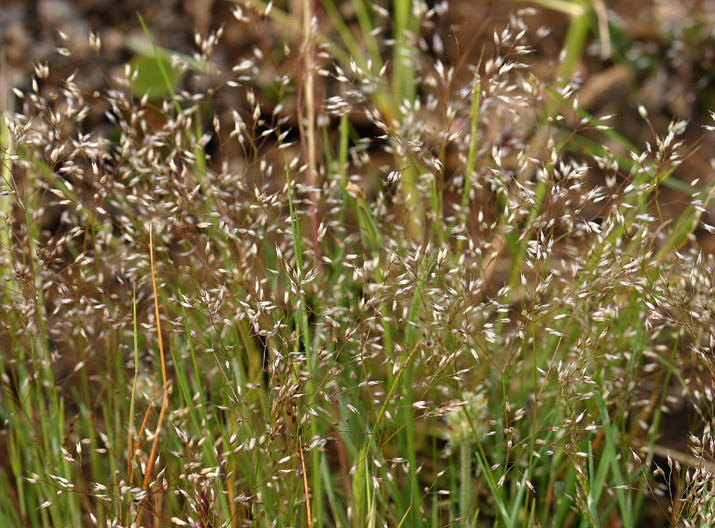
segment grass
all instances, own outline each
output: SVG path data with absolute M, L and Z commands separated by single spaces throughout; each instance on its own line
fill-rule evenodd
M 680 140 L 687 124 L 675 121 L 642 151 L 576 105 L 577 87 L 566 78 L 547 83 L 530 74 L 527 24 L 517 16 L 496 37 L 496 52 L 463 73 L 420 50 L 419 33 L 439 22 L 445 10 L 397 2 L 392 27 L 380 7 L 354 2 L 362 41 L 340 21 L 336 5 L 323 2 L 335 30 L 269 5 L 236 10 L 236 22 L 258 31 L 261 46 L 229 73 L 219 74 L 213 59 L 222 31 L 198 41 L 197 56 L 172 56 L 150 43 L 169 101 L 135 86 L 138 72 L 111 80 L 99 97 L 83 93 L 72 79 L 53 87 L 42 65 L 29 92 L 15 91 L 18 112 L 8 112 L 3 130 L 0 354 L 2 435 L 0 521 L 3 526 L 455 526 L 635 527 L 647 522 L 698 527 L 712 522 L 712 258 L 700 252 L 695 229 L 714 230 L 705 221 L 714 184 L 704 180 L 688 185 L 676 180 L 678 166 L 691 150 Z M 680 402 L 687 402 L 689 452 L 662 446 L 661 426 Z M 569 39 L 579 43 L 564 68 L 573 69 L 588 27 L 584 9 Z M 665 216 L 661 193 L 681 192 L 677 219 Z M 92 48 L 99 57 L 102 42 L 92 34 Z M 182 70 L 187 84 L 173 90 Z M 300 53 L 287 49 L 301 38 Z M 97 131 L 104 119 L 112 133 Z

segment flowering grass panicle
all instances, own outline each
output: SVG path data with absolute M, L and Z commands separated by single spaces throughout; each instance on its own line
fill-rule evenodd
M 353 2 L 362 38 L 357 40 L 328 1 L 323 18 L 301 19 L 273 4 L 236 7 L 232 23 L 255 34 L 256 46 L 236 65 L 221 65 L 222 30 L 197 39 L 194 56 L 173 54 L 151 44 L 149 55 L 164 84 L 144 91 L 141 68 L 131 63 L 99 92 L 85 94 L 72 76 L 57 88 L 48 81 L 50 66 L 39 64 L 30 91 L 16 90 L 17 112 L 7 114 L 2 134 L 0 349 L 2 438 L 0 518 L 6 526 L 449 526 L 637 526 L 639 519 L 667 518 L 672 524 L 707 525 L 712 515 L 712 258 L 699 249 L 697 235 L 709 214 L 713 183 L 705 178 L 688 186 L 677 180 L 679 166 L 688 153 L 685 122 L 677 120 L 662 134 L 639 112 L 654 134 L 642 151 L 578 105 L 578 79 L 542 81 L 531 70 L 532 33 L 526 11 L 495 32 L 490 55 L 448 64 L 440 31 L 449 6 L 398 2 L 390 9 Z M 661 444 L 674 405 L 689 410 L 682 443 Z M 89 48 L 101 54 L 101 36 L 92 33 Z M 679 191 L 677 214 L 663 200 Z

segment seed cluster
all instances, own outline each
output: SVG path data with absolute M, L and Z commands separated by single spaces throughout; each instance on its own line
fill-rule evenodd
M 678 218 L 665 218 L 659 200 L 688 150 L 681 140 L 687 123 L 677 120 L 642 151 L 615 151 L 588 139 L 612 132 L 606 122 L 579 110 L 578 81 L 545 83 L 529 72 L 530 34 L 521 14 L 494 36 L 495 55 L 462 70 L 444 63 L 439 32 L 426 39 L 448 10 L 417 2 L 413 13 L 419 30 L 384 38 L 389 12 L 375 5 L 371 14 L 384 24 L 366 36 L 367 55 L 352 55 L 324 41 L 315 17 L 302 44 L 285 39 L 282 59 L 269 59 L 260 47 L 226 73 L 214 65 L 223 31 L 198 39 L 195 57 L 176 55 L 155 62 L 188 76 L 182 88 L 163 100 L 136 91 L 140 71 L 129 67 L 100 93 L 84 94 L 72 76 L 60 87 L 50 86 L 48 66 L 38 64 L 30 92 L 15 91 L 19 111 L 7 117 L 3 133 L 0 340 L 4 390 L 0 406 L 9 463 L 2 476 L 22 503 L 15 518 L 29 525 L 164 526 L 357 526 L 480 525 L 480 514 L 498 517 L 504 525 L 562 526 L 573 515 L 594 526 L 636 514 L 639 497 L 665 495 L 669 517 L 691 527 L 712 522 L 713 259 L 699 250 L 695 229 L 715 230 L 708 223 L 712 182 L 694 182 L 683 195 Z M 695 419 L 680 459 L 660 454 L 659 435 L 669 407 L 684 405 Z M 271 3 L 254 10 L 235 9 L 236 23 L 260 28 L 275 11 Z M 308 71 L 289 70 L 290 57 L 311 54 Z M 101 54 L 101 36 L 90 34 L 90 49 Z M 268 30 L 260 35 L 268 49 L 278 40 Z M 307 76 L 322 87 L 309 93 Z

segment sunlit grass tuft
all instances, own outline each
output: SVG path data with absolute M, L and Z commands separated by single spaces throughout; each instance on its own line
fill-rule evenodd
M 636 526 L 657 507 L 673 526 L 712 522 L 712 258 L 700 252 L 694 234 L 709 206 L 714 186 L 704 179 L 689 188 L 675 178 L 689 147 L 681 141 L 687 123 L 676 121 L 641 150 L 578 107 L 576 83 L 537 80 L 527 62 L 530 31 L 521 17 L 494 36 L 497 53 L 459 71 L 420 49 L 420 31 L 443 18 L 448 7 L 396 2 L 391 21 L 384 7 L 353 4 L 363 41 L 338 22 L 335 5 L 323 2 L 342 44 L 310 15 L 300 20 L 270 4 L 236 9 L 235 19 L 261 43 L 228 73 L 219 74 L 213 63 L 222 32 L 198 40 L 196 57 L 171 56 L 172 69 L 186 72 L 186 84 L 175 91 L 170 76 L 162 75 L 167 102 L 139 96 L 131 66 L 99 95 L 84 94 L 71 77 L 60 87 L 49 85 L 44 65 L 1 131 L 3 140 L 0 333 L 2 448 L 0 523 L 4 526 L 508 526 Z M 664 448 L 659 437 L 670 407 L 690 408 L 690 453 Z M 677 220 L 666 219 L 659 199 L 663 187 L 683 191 Z M 595 138 L 607 138 L 631 154 L 612 153 Z M 151 42 L 158 65 L 168 58 Z M 284 36 L 267 28 L 291 28 Z

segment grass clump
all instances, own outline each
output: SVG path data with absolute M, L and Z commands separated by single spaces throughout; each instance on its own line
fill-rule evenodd
M 338 27 L 346 46 L 326 45 L 332 35 L 308 15 L 301 21 L 269 5 L 258 11 L 235 10 L 238 23 L 262 29 L 259 47 L 226 74 L 212 63 L 222 30 L 198 41 L 196 57 L 171 56 L 171 71 L 184 73 L 187 81 L 164 102 L 136 92 L 136 69 L 110 80 L 104 93 L 84 94 L 72 78 L 55 88 L 41 65 L 29 93 L 17 91 L 18 111 L 7 115 L 4 131 L 0 316 L 3 441 L 0 511 L 3 526 L 528 526 L 636 526 L 644 518 L 695 526 L 712 522 L 712 258 L 699 252 L 694 232 L 703 222 L 713 188 L 709 181 L 686 186 L 677 218 L 666 217 L 659 199 L 689 149 L 679 140 L 687 123 L 675 122 L 641 151 L 578 107 L 576 82 L 542 82 L 530 73 L 527 25 L 517 16 L 495 36 L 495 55 L 459 70 L 424 52 L 422 31 L 436 26 L 447 8 L 398 5 L 394 39 L 379 39 L 386 10 L 356 4 L 369 58 L 349 58 L 360 45 Z M 658 441 L 666 410 L 685 401 L 690 413 L 688 450 L 667 449 Z M 621 147 L 619 153 L 599 145 L 604 136 Z M 289 50 L 302 34 L 299 57 Z M 168 59 L 154 47 L 157 65 Z

